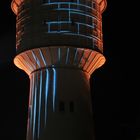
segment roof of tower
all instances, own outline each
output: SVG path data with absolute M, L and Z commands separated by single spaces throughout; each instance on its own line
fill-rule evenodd
M 18 8 L 18 6 L 25 0 L 12 0 L 11 7 L 14 13 L 17 14 Z M 100 4 L 100 8 L 102 12 L 106 9 L 107 3 L 107 1 L 105 0 L 98 0 L 96 1 Z

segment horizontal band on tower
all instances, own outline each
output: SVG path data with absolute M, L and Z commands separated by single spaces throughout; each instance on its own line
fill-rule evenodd
M 90 75 L 92 74 L 94 70 L 95 70 L 101 66 L 105 63 L 105 57 L 100 53 L 93 50 L 80 48 L 76 48 L 65 46 L 59 47 L 55 46 L 57 47 L 47 47 L 34 49 L 26 51 L 22 53 L 21 53 L 15 57 L 14 62 L 17 67 L 23 70 L 29 75 L 33 72 L 40 69 L 45 68 L 55 68 L 53 67 L 60 68 L 70 68 L 82 70 Z
M 17 15 L 19 5 L 25 0 L 12 0 L 11 7 L 14 13 Z M 106 9 L 107 3 L 107 1 L 105 0 L 97 0 L 98 4 L 99 2 L 100 8 L 101 13 L 102 12 Z

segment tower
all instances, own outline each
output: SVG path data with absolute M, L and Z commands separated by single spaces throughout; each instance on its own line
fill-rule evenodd
M 17 55 L 14 59 L 14 62 L 17 67 L 23 70 L 29 75 L 30 81 L 30 88 L 29 107 L 27 131 L 27 140 L 80 140 L 94 140 L 93 120 L 91 104 L 89 79 L 90 81 L 90 75 L 98 68 L 104 64 L 105 58 L 103 55 L 102 22 L 102 13 L 105 9 L 107 4 L 105 0 L 13 0 L 11 4 L 13 12 L 17 15 L 16 22 L 16 45 Z

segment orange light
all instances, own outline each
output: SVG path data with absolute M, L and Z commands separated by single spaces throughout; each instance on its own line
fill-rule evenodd
M 19 5 L 25 0 L 12 0 L 11 7 L 14 13 L 17 14 Z M 97 0 L 98 4 L 99 2 L 100 8 L 101 13 L 102 12 L 106 9 L 107 3 L 107 1 L 105 0 Z

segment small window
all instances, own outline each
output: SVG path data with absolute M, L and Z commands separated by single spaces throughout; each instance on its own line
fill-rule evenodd
M 70 112 L 74 112 L 74 102 L 72 100 L 69 105 Z
M 59 110 L 60 112 L 64 112 L 65 110 L 65 106 L 63 101 L 60 101 L 59 106 Z

